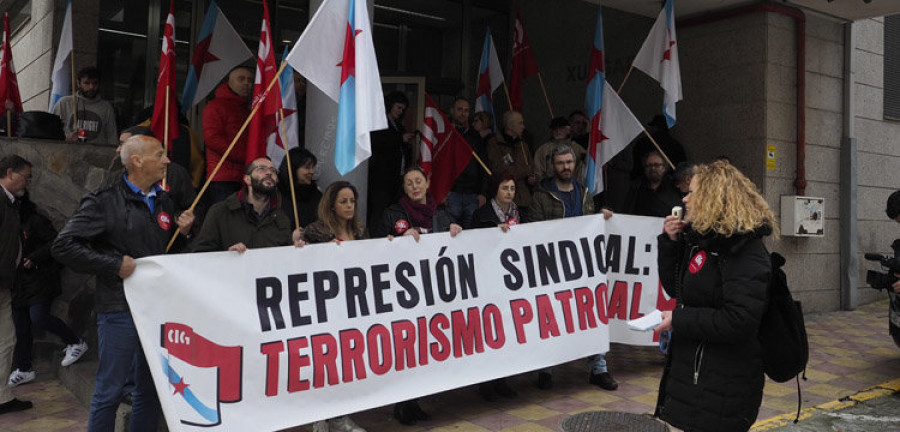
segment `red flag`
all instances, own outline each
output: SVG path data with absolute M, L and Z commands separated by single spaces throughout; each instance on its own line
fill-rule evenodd
M 424 126 L 422 133 L 422 138 L 420 162 L 430 181 L 429 189 L 436 202 L 441 202 L 450 191 L 457 178 L 469 163 L 472 157 L 473 151 L 467 142 L 435 104 L 428 94 L 425 94 L 426 100 Z
M 155 136 L 166 144 L 167 148 L 171 153 L 174 140 L 179 137 L 179 129 L 175 90 L 176 83 L 175 70 L 176 61 L 174 44 L 175 34 L 174 0 L 170 0 L 170 7 L 164 30 L 157 85 L 153 115 L 151 121 L 151 128 Z
M 22 112 L 22 104 L 15 71 L 13 64 L 12 54 L 9 41 L 10 37 L 8 15 L 4 13 L 4 29 L 2 39 L 2 46 L 0 46 L 0 115 L 5 117 L 7 110 L 7 105 L 11 104 L 15 114 Z
M 522 93 L 522 83 L 524 79 L 538 74 L 538 68 L 524 28 L 524 25 L 520 14 L 517 10 L 514 32 L 514 40 L 510 89 L 510 96 L 513 110 L 517 111 L 521 111 L 523 106 Z
M 278 130 L 279 126 L 278 117 L 281 110 L 280 86 L 277 82 L 270 90 L 268 94 L 264 93 L 268 85 L 277 78 L 277 64 L 271 35 L 269 14 L 267 2 L 263 1 L 264 13 L 262 23 L 260 41 L 258 52 L 252 106 L 260 105 L 256 114 L 251 120 L 249 127 L 248 143 L 245 162 L 249 163 L 258 158 L 267 156 L 269 147 L 276 146 L 283 148 Z

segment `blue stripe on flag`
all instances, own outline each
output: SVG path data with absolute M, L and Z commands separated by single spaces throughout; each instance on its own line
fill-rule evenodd
M 188 404 L 199 414 L 205 419 L 212 423 L 219 423 L 219 414 L 217 409 L 210 408 L 203 404 L 193 393 L 189 388 L 185 388 L 183 397 Z M 171 368 L 167 358 L 161 355 L 162 361 L 163 369 L 167 376 L 170 384 L 180 382 L 182 378 L 175 370 Z
M 335 158 L 335 165 L 339 173 L 343 176 L 355 168 L 356 142 L 355 77 L 351 75 L 347 79 L 341 86 L 340 91 L 339 104 L 337 122 Z

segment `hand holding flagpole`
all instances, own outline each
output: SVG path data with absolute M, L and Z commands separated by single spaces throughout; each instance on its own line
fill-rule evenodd
M 256 115 L 263 100 L 270 95 L 270 90 L 278 81 L 278 76 L 284 69 L 287 63 L 283 61 L 274 78 L 267 86 L 264 92 L 257 103 L 252 108 L 249 114 L 214 168 L 208 175 L 206 181 L 198 193 L 195 199 L 189 208 L 190 211 L 193 211 L 207 189 L 212 180 L 216 175 L 224 162 L 249 124 L 252 118 Z M 170 240 L 166 248 L 166 252 L 168 252 L 180 232 L 180 228 L 178 228 Z

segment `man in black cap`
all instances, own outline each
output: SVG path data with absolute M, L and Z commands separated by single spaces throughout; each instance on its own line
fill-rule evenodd
M 632 180 L 640 178 L 644 175 L 643 159 L 652 151 L 662 151 L 671 162 L 673 166 L 678 164 L 687 160 L 685 150 L 680 142 L 670 135 L 668 126 L 665 117 L 661 115 L 657 115 L 647 125 L 655 128 L 650 133 L 660 148 L 658 150 L 647 137 L 642 135 L 640 139 L 634 144 L 633 151 L 633 165 L 631 175 Z
M 565 144 L 571 147 L 575 154 L 576 164 L 574 174 L 574 178 L 579 182 L 583 184 L 585 183 L 587 153 L 585 149 L 571 140 L 571 129 L 569 121 L 564 117 L 556 117 L 550 122 L 551 140 L 543 144 L 536 150 L 534 158 L 534 172 L 538 177 L 538 181 L 554 177 L 554 169 L 551 159 L 551 152 L 560 144 Z

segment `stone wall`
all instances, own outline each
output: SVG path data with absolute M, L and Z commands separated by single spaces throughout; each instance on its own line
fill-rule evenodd
M 29 188 L 32 200 L 47 213 L 57 229 L 62 228 L 68 216 L 77 210 L 82 195 L 101 186 L 108 166 L 115 154 L 115 147 L 89 144 L 69 144 L 57 141 L 0 138 L 0 157 L 10 154 L 18 154 L 33 164 L 33 180 Z M 68 322 L 76 334 L 84 337 L 92 347 L 96 347 L 96 321 L 93 314 L 93 277 L 77 273 L 77 269 L 65 268 L 62 278 L 63 284 L 62 294 L 53 305 L 53 313 Z M 39 356 L 45 355 L 50 357 L 50 351 L 59 348 L 59 340 L 54 336 L 36 334 L 36 349 Z M 96 349 L 88 352 L 89 357 L 96 356 Z
M 871 262 L 864 261 L 862 256 L 864 252 L 890 253 L 890 243 L 900 236 L 900 226 L 886 217 L 885 210 L 887 197 L 900 187 L 900 122 L 888 120 L 883 118 L 884 30 L 884 18 L 875 18 L 854 23 L 857 66 L 854 83 L 856 108 L 855 125 L 858 144 L 859 175 L 858 182 L 858 244 L 860 255 L 859 284 L 862 304 L 863 295 L 870 296 L 875 291 L 864 287 L 866 269 L 878 270 L 878 266 Z M 884 298 L 884 293 L 876 293 L 876 298 Z

